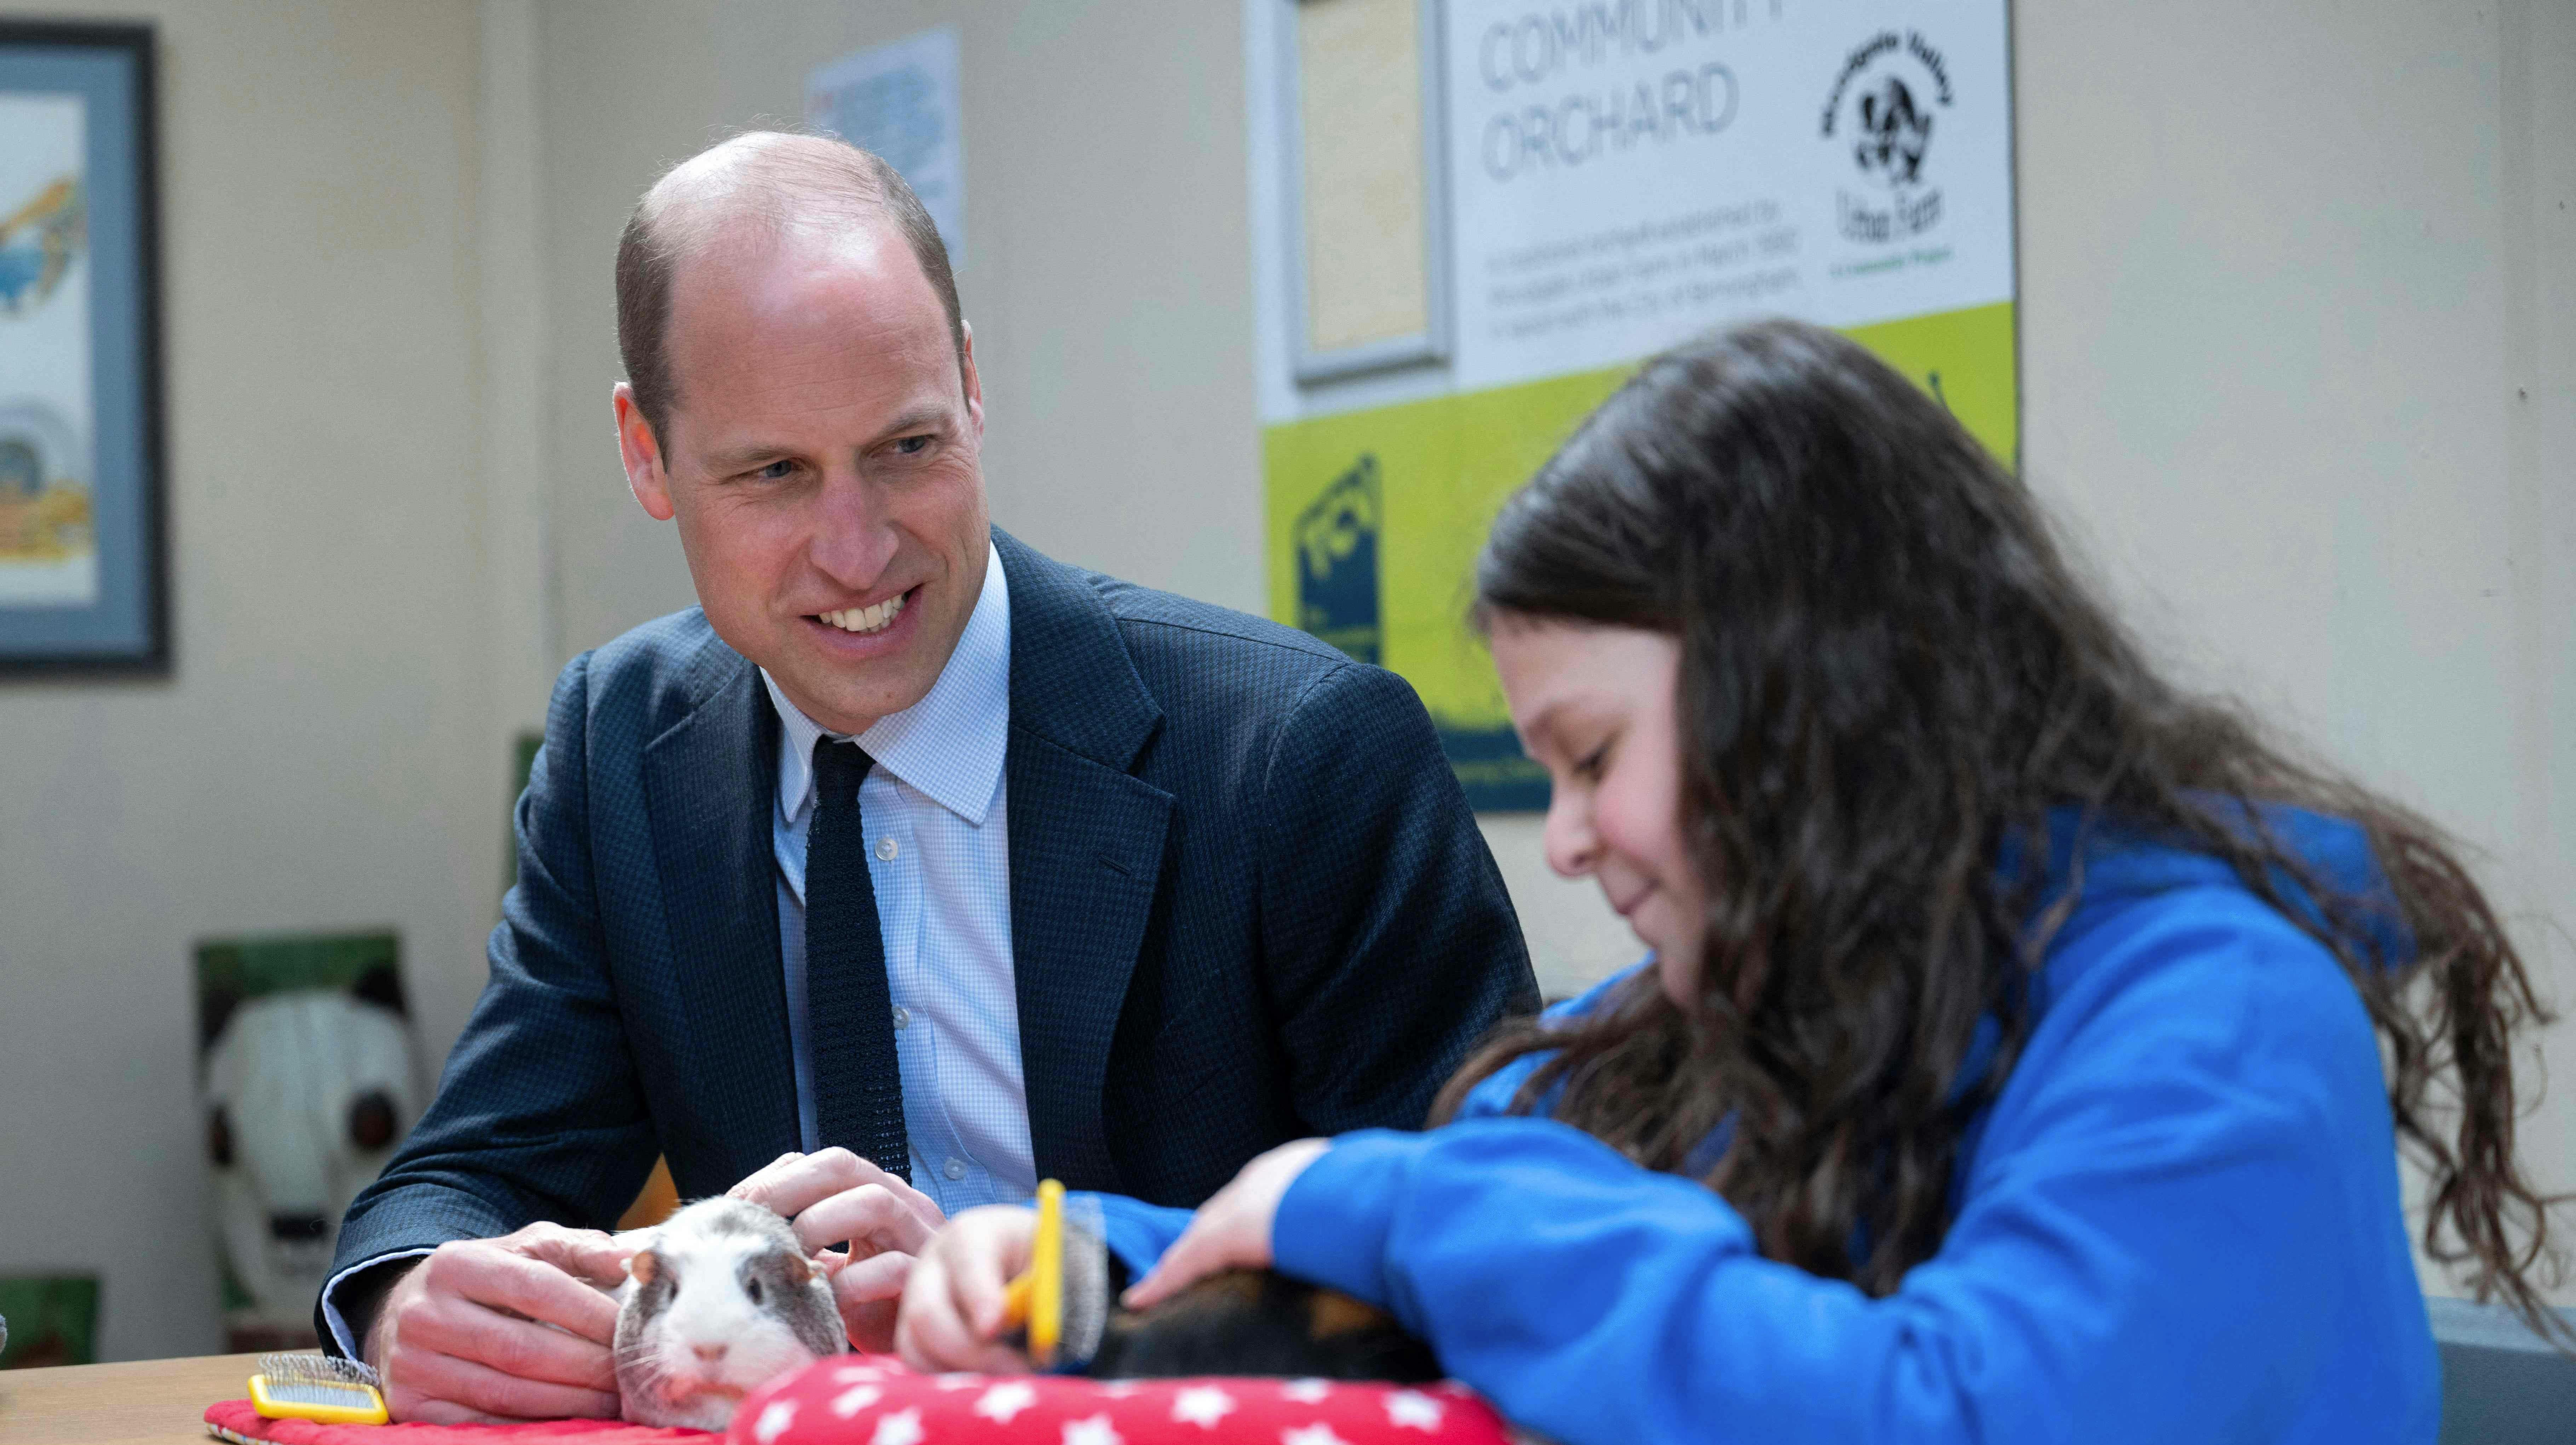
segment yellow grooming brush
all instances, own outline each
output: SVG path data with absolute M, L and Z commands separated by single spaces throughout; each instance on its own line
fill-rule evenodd
M 1107 1259 L 1096 1199 L 1068 1201 L 1062 1183 L 1051 1179 L 1040 1182 L 1036 1199 L 1037 1215 L 1029 1268 L 1009 1283 L 1005 1298 L 1005 1325 L 1025 1327 L 1029 1359 L 1038 1370 L 1081 1370 L 1097 1350 L 1107 1321 Z
M 263 1418 L 298 1419 L 328 1424 L 385 1424 L 389 1416 L 373 1369 L 357 1361 L 302 1354 L 270 1354 L 260 1357 L 261 1372 L 248 1378 L 248 1391 L 254 1408 Z

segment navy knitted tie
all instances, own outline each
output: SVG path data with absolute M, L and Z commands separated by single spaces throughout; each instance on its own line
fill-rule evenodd
M 818 1135 L 823 1146 L 843 1145 L 909 1183 L 909 1151 L 880 922 L 871 880 L 858 792 L 874 761 L 859 745 L 819 737 L 812 754 L 818 804 L 809 837 L 806 870 L 807 989 Z

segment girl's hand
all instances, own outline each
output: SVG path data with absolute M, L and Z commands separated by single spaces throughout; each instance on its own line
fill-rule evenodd
M 1147 1275 L 1128 1290 L 1121 1300 L 1129 1309 L 1146 1309 L 1201 1278 L 1235 1267 L 1265 1267 L 1272 1263 L 1271 1231 L 1278 1205 L 1291 1183 L 1331 1145 L 1329 1139 L 1311 1138 L 1279 1146 L 1249 1161 L 1232 1181 L 1198 1209 L 1190 1224 Z
M 1004 1299 L 1008 1281 L 1028 1266 L 1036 1214 L 1023 1206 L 995 1205 L 966 1210 L 929 1239 L 906 1279 L 893 1337 L 896 1348 L 908 1366 L 922 1372 L 1029 1373 L 1030 1365 L 1019 1353 L 996 1341 L 1003 1331 Z

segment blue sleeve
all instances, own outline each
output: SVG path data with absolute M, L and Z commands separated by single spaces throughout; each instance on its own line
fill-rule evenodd
M 1517 1423 L 1571 1445 L 1643 1445 L 1663 1441 L 2167 1441 L 2284 1438 L 2332 1383 L 2336 1322 L 2346 1310 L 2389 1312 L 2392 1289 L 2413 1293 L 2375 1043 L 2357 997 L 2323 951 L 2292 933 L 2177 926 L 2129 945 L 2051 1009 L 1978 1136 L 1962 1143 L 1964 1196 L 1941 1249 L 1884 1299 L 1761 1257 L 1743 1217 L 1697 1182 L 1643 1170 L 1585 1133 L 1542 1118 L 1475 1118 L 1422 1135 L 1372 1131 L 1346 1136 L 1298 1177 L 1281 1203 L 1272 1239 L 1279 1268 L 1387 1307 Z M 2403 1438 L 2416 1421 L 2369 1421 L 2363 1438 Z
M 1178 1238 L 1194 1216 L 1192 1209 L 1159 1206 L 1119 1195 L 1079 1192 L 1069 1197 L 1096 1200 L 1102 1212 L 1103 1231 L 1108 1249 L 1126 1268 L 1131 1279 L 1140 1278 Z
M 1554 1053 L 1549 1051 L 1522 1055 L 1474 1085 L 1455 1111 L 1454 1121 L 1509 1116 L 1515 1112 L 1512 1105 L 1521 1087 Z M 1540 1015 L 1543 1024 L 1562 1026 L 1580 1021 L 1610 1002 L 1631 979 L 1655 967 L 1651 953 L 1643 962 L 1604 978 L 1580 995 L 1549 1005 Z M 1527 1112 L 1545 1116 L 1562 1092 L 1562 1083 L 1548 1090 Z

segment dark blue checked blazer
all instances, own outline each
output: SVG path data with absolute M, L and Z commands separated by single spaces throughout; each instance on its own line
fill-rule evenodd
M 1436 1088 L 1499 1017 L 1538 1005 L 1512 906 L 1421 705 L 1407 684 L 1288 628 L 1057 564 L 996 530 L 1013 606 L 1007 791 L 1015 983 L 1035 1162 L 1041 1176 L 1178 1206 L 1199 1203 L 1256 1152 L 1292 1138 L 1380 1125 L 1418 1127 Z M 693 609 L 643 626 L 565 668 L 517 821 L 519 880 L 489 941 L 490 980 L 448 1062 L 435 1100 L 380 1178 L 347 1211 L 334 1268 L 453 1239 L 497 1236 L 539 1219 L 606 1228 L 635 1196 L 657 1153 L 667 1157 L 683 1198 L 717 1193 L 800 1143 L 773 883 L 772 831 L 778 723 L 755 670 Z

